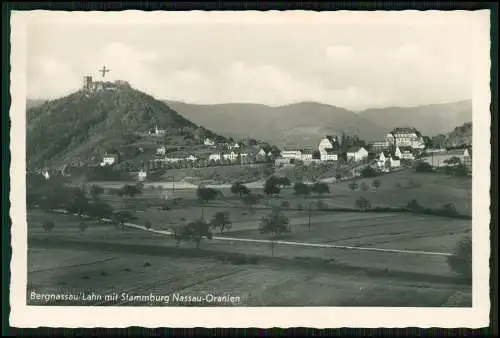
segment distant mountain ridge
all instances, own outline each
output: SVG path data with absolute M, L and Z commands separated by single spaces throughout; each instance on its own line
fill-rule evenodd
M 294 103 L 276 107 L 255 103 L 190 104 L 185 102 L 164 100 L 167 106 L 195 124 L 202 126 L 224 136 L 238 138 L 249 137 L 266 141 L 284 147 L 316 147 L 319 139 L 329 134 L 352 133 L 369 142 L 384 139 L 385 134 L 396 127 L 409 126 L 415 127 L 425 135 L 430 136 L 449 133 L 454 128 L 468 122 L 472 121 L 472 101 L 468 100 L 439 104 L 432 104 L 413 107 L 394 107 L 366 109 L 357 113 L 340 107 L 314 102 L 306 102 Z M 39 104 L 44 101 L 31 102 L 28 99 L 28 106 Z

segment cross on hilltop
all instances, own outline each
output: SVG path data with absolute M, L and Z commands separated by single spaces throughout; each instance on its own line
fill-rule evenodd
M 103 66 L 103 68 L 98 71 L 102 73 L 102 77 L 104 78 L 105 77 L 105 73 L 111 71 L 105 67 L 107 66 Z

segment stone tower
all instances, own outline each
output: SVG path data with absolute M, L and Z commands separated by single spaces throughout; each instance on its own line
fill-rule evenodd
M 83 89 L 86 90 L 91 90 L 92 88 L 92 76 L 84 76 Z

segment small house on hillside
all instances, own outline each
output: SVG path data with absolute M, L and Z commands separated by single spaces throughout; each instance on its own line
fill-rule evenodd
M 300 150 L 284 150 L 281 152 L 281 156 L 282 158 L 295 159 L 301 160 L 302 158 L 302 151 Z
M 143 169 L 141 169 L 138 173 L 138 180 L 140 181 L 144 181 L 147 177 L 147 172 Z
M 400 158 L 393 152 L 387 150 L 381 152 L 377 161 L 377 165 L 380 170 L 385 171 L 390 171 L 390 169 L 395 168 L 399 168 L 401 164 L 400 163 Z
M 414 148 L 402 146 L 396 148 L 395 155 L 400 158 L 406 160 L 414 160 L 414 156 L 413 149 Z
M 279 158 L 275 160 L 274 165 L 274 166 L 278 168 L 279 167 L 284 167 L 291 166 L 293 165 L 292 160 L 294 159 L 290 158 Z
M 385 141 L 378 141 L 372 142 L 369 146 L 370 153 L 371 152 L 375 152 L 377 153 L 384 150 L 388 149 L 390 145 L 388 141 L 384 140 Z
M 158 155 L 160 155 L 164 156 L 166 152 L 166 148 L 163 144 L 161 147 L 157 148 L 156 153 Z
M 356 162 L 362 161 L 364 159 L 368 157 L 368 151 L 363 147 L 351 147 L 353 148 L 349 148 L 346 152 L 346 156 L 347 160 L 351 160 L 351 159 Z
M 105 154 L 102 159 L 101 166 L 110 166 L 116 164 L 117 160 L 117 155 L 113 154 Z
M 205 138 L 204 143 L 204 145 L 209 146 L 213 146 L 215 145 L 215 141 L 213 139 L 209 138 Z
M 321 161 L 327 161 L 325 162 L 333 161 L 337 161 L 339 156 L 339 152 L 329 148 L 324 149 L 320 150 L 320 157 Z
M 215 154 L 210 154 L 208 159 L 210 160 L 208 161 L 220 161 L 221 159 L 221 155 L 217 153 L 213 153 Z
M 198 159 L 197 157 L 191 154 L 192 155 L 187 156 L 185 159 L 185 160 L 194 162 L 195 161 L 199 160 Z
M 223 156 L 224 159 L 227 160 L 234 161 L 238 158 L 238 154 L 236 154 L 233 150 L 231 153 L 225 154 Z

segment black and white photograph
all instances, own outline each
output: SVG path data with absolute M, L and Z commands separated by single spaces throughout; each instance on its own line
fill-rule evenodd
M 444 323 L 487 324 L 489 311 L 490 135 L 490 11 L 312 12 L 303 11 L 218 13 L 208 12 L 81 12 L 19 11 L 11 16 L 11 189 L 12 247 L 11 316 L 26 325 L 75 323 L 99 326 L 100 320 L 128 326 L 172 320 L 161 314 L 198 314 L 181 320 L 201 321 L 211 307 L 213 321 L 261 320 L 270 325 L 281 316 L 302 318 L 296 326 L 322 320 L 348 327 L 353 321 L 389 325 L 399 319 L 404 327 Z

